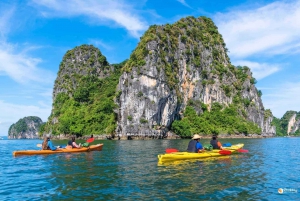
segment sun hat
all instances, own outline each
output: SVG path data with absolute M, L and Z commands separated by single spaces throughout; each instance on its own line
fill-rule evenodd
M 201 139 L 201 136 L 197 134 L 195 134 L 192 139 Z

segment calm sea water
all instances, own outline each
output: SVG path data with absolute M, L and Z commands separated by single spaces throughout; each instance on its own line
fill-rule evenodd
M 206 160 L 179 161 L 165 164 L 158 164 L 157 155 L 164 152 L 166 148 L 177 148 L 185 151 L 189 140 L 175 140 L 101 141 L 95 142 L 104 144 L 102 152 L 98 152 L 67 154 L 59 154 L 40 156 L 27 156 L 13 157 L 12 150 L 28 150 L 37 149 L 36 144 L 42 140 L 0 140 L 0 152 L 1 156 L 0 165 L 0 200 L 137 200 L 231 200 L 300 200 L 300 167 L 299 150 L 300 138 L 272 138 L 270 139 L 223 139 L 222 142 L 241 143 L 245 144 L 244 148 L 250 151 L 246 154 L 241 154 Z M 284 194 L 278 194 L 278 188 L 283 188 Z M 54 141 L 54 144 L 65 144 L 61 141 Z M 209 141 L 203 139 L 203 144 Z

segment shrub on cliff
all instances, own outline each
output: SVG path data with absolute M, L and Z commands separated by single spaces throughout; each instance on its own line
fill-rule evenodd
M 221 104 L 215 102 L 212 106 L 211 111 L 204 111 L 203 114 L 198 115 L 192 106 L 187 106 L 184 114 L 184 118 L 180 121 L 174 121 L 172 125 L 172 130 L 177 134 L 184 138 L 187 137 L 191 137 L 194 133 L 206 135 L 213 134 L 232 134 L 236 133 L 251 134 L 260 134 L 261 130 L 255 123 L 250 122 L 238 115 L 238 109 L 233 105 L 230 106 L 223 109 Z

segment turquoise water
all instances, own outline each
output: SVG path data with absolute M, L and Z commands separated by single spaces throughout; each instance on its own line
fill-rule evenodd
M 64 154 L 59 154 L 40 156 L 28 156 L 12 157 L 12 150 L 39 149 L 35 146 L 42 140 L 0 140 L 0 151 L 1 155 L 0 166 L 0 200 L 137 200 L 231 200 L 300 200 L 300 181 L 299 175 L 300 167 L 299 150 L 300 138 L 271 138 L 269 139 L 223 139 L 223 143 L 227 142 L 236 143 L 243 143 L 250 153 L 227 156 L 210 160 L 179 161 L 165 164 L 158 164 L 157 155 L 164 152 L 166 148 L 174 148 L 185 150 L 189 140 L 165 140 L 99 141 L 95 143 L 104 143 L 103 150 L 99 152 Z M 278 188 L 284 188 L 284 194 L 278 194 Z M 66 142 L 54 141 L 54 144 L 61 144 Z M 202 140 L 203 144 L 209 140 Z M 299 192 L 290 192 L 295 190 Z

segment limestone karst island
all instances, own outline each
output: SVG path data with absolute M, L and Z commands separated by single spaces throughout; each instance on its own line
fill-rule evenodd
M 137 46 L 132 52 L 129 59 L 119 64 L 110 64 L 100 50 L 91 45 L 82 45 L 66 52 L 60 64 L 53 90 L 53 101 L 52 110 L 47 122 L 43 123 L 39 117 L 26 117 L 11 126 L 8 135 L 10 139 L 31 138 L 36 138 L 45 134 L 51 134 L 59 139 L 69 135 L 86 136 L 91 135 L 117 137 L 122 139 L 146 137 L 154 139 L 175 136 L 183 138 L 189 138 L 194 134 L 199 134 L 203 136 L 214 134 L 226 136 L 239 135 L 275 136 L 276 135 L 299 134 L 298 126 L 300 121 L 300 113 L 289 111 L 280 119 L 273 117 L 272 112 L 264 107 L 261 99 L 262 93 L 255 86 L 256 80 L 247 66 L 233 66 L 227 54 L 228 50 L 222 36 L 211 19 L 204 17 L 186 17 L 172 24 L 150 26 L 141 38 Z
M 183 200 L 242 201 L 246 200 L 281 201 L 300 200 L 300 160 L 299 156 L 300 130 L 300 71 L 300 0 L 241 0 L 237 1 L 213 0 L 137 0 L 0 0 L 0 118 L 0 138 L 1 168 L 0 201 L 31 200 L 101 200 L 166 201 Z

